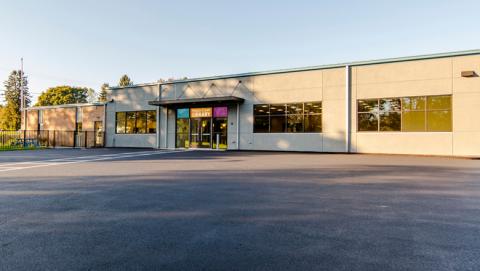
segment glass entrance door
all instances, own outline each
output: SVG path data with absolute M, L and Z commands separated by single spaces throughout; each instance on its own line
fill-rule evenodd
M 188 118 L 184 118 L 182 119 L 177 119 L 176 126 L 176 148 L 188 148 L 190 147 L 189 136 L 190 136 L 189 129 L 190 123 Z
M 218 149 L 227 149 L 227 127 L 228 125 L 227 118 L 213 118 L 213 139 L 212 137 L 213 142 L 212 144 L 214 149 L 217 149 L 217 143 L 218 145 Z
M 191 143 L 190 146 L 193 148 L 211 148 L 211 118 L 191 118 L 190 121 Z

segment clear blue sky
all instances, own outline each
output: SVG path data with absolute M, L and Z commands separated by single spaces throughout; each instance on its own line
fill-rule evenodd
M 160 78 L 177 77 L 194 77 L 335 63 L 341 62 L 454 51 L 480 48 L 480 1 L 453 0 L 341 1 L 255 1 L 251 0 L 233 1 L 104 1 L 96 0 L 68 1 L 0 0 L 0 81 L 4 81 L 11 70 L 19 67 L 20 57 L 24 56 L 26 73 L 29 77 L 31 92 L 38 93 L 49 87 L 65 84 L 98 88 L 104 82 L 115 85 L 122 74 L 127 73 L 135 83 L 153 82 Z

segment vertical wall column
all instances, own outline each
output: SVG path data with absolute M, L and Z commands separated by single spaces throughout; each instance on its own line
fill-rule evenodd
M 240 148 L 240 110 L 239 108 L 240 106 L 238 102 L 236 108 L 237 109 L 236 116 L 236 132 L 237 136 L 236 141 L 236 149 L 239 150 Z
M 346 80 L 345 85 L 345 151 L 346 153 L 350 153 L 351 149 L 351 69 L 349 65 L 348 65 L 346 66 L 345 67 L 345 76 Z
M 165 112 L 166 110 L 165 114 L 166 118 L 165 116 L 165 149 L 168 149 L 168 131 L 169 133 L 168 128 L 168 108 L 169 107 L 165 106 Z
M 156 147 L 158 150 L 161 146 L 160 145 L 160 137 L 161 133 L 160 132 L 161 127 L 160 123 L 161 123 L 160 111 L 161 113 L 160 106 L 157 106 L 156 111 Z M 161 97 L 162 86 L 161 84 L 157 85 L 159 86 L 157 98 L 158 101 L 160 101 Z

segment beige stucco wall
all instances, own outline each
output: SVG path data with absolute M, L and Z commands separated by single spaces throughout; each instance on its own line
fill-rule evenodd
M 157 147 L 157 134 L 115 134 L 115 112 L 150 110 L 157 110 L 157 107 L 148 105 L 148 101 L 155 100 L 158 96 L 158 86 L 145 86 L 143 87 L 136 87 L 111 90 L 108 93 L 108 100 L 113 99 L 113 102 L 107 104 L 106 129 L 106 147 L 138 147 L 153 148 Z M 157 124 L 158 122 L 158 115 L 157 117 Z
M 351 114 L 351 152 L 368 153 L 417 154 L 438 155 L 480 156 L 480 123 L 475 119 L 480 112 L 480 77 L 465 78 L 460 76 L 462 71 L 473 70 L 480 75 L 480 56 L 476 55 L 358 66 L 351 67 Z M 109 106 L 108 119 L 109 131 L 114 131 L 114 112 L 119 111 L 156 109 L 147 102 L 156 99 L 159 92 L 161 99 L 177 99 L 228 96 L 234 95 L 244 98 L 245 102 L 239 107 L 241 123 L 237 123 L 237 106 L 229 106 L 228 125 L 228 137 L 229 149 L 235 149 L 238 139 L 240 149 L 251 150 L 279 150 L 333 152 L 344 152 L 346 148 L 346 69 L 341 67 L 328 69 L 274 74 L 162 85 L 159 91 L 159 86 L 138 87 L 113 90 L 110 97 L 116 101 Z M 428 96 L 431 95 L 452 95 L 453 132 L 357 132 L 357 99 L 417 96 Z M 253 105 L 265 103 L 290 103 L 322 100 L 323 114 L 323 133 L 287 133 L 253 133 Z M 158 141 L 149 136 L 129 135 L 109 135 L 110 145 L 116 138 L 116 146 L 125 146 L 175 148 L 175 110 L 169 109 L 162 108 L 158 114 Z M 237 140 L 237 126 L 240 132 Z
M 471 70 L 475 71 L 478 76 L 480 73 L 480 55 L 475 56 L 463 57 L 458 57 L 453 60 L 452 66 L 453 110 L 454 111 L 453 118 L 453 155 L 480 156 L 480 122 L 478 116 L 480 116 L 480 77 L 477 76 L 469 78 L 461 77 L 461 72 Z
M 456 155 L 461 156 L 480 155 L 480 124 L 474 119 L 480 112 L 480 81 L 478 77 L 469 78 L 461 77 L 461 71 L 474 70 L 479 74 L 480 56 L 447 57 L 446 58 L 362 66 L 352 68 L 352 150 L 356 152 L 443 155 Z M 417 96 L 423 95 L 452 95 L 453 132 L 356 132 L 356 101 L 360 99 L 394 97 Z
M 239 124 L 239 148 L 247 150 L 288 150 L 323 151 L 325 146 L 328 151 L 339 151 L 345 148 L 341 139 L 344 135 L 345 130 L 338 125 L 331 123 L 326 129 L 328 136 L 325 144 L 323 133 L 286 134 L 282 133 L 253 133 L 253 105 L 265 103 L 286 103 L 316 101 L 323 101 L 324 73 L 326 80 L 326 89 L 331 92 L 324 101 L 327 107 L 334 107 L 344 99 L 344 94 L 334 93 L 336 88 L 344 88 L 345 82 L 342 68 L 325 71 L 313 71 L 224 79 L 166 85 L 162 87 L 162 99 L 177 99 L 228 96 L 236 96 L 244 98 L 245 102 L 239 108 L 241 122 L 237 125 L 237 109 L 235 105 L 229 106 L 228 124 L 228 149 L 237 149 L 237 126 Z M 167 148 L 175 148 L 175 112 L 170 110 L 168 123 Z M 338 111 L 333 110 L 323 117 L 334 118 Z M 165 134 L 160 135 L 161 148 L 165 146 Z M 163 124 L 160 133 L 164 132 L 165 119 L 161 119 Z

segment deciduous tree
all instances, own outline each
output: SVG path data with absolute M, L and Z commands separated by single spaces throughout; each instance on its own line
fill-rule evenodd
M 38 99 L 37 106 L 42 106 L 61 105 L 66 104 L 85 103 L 89 102 L 90 97 L 94 96 L 94 91 L 90 88 L 67 86 L 56 86 L 48 89 L 41 94 Z

